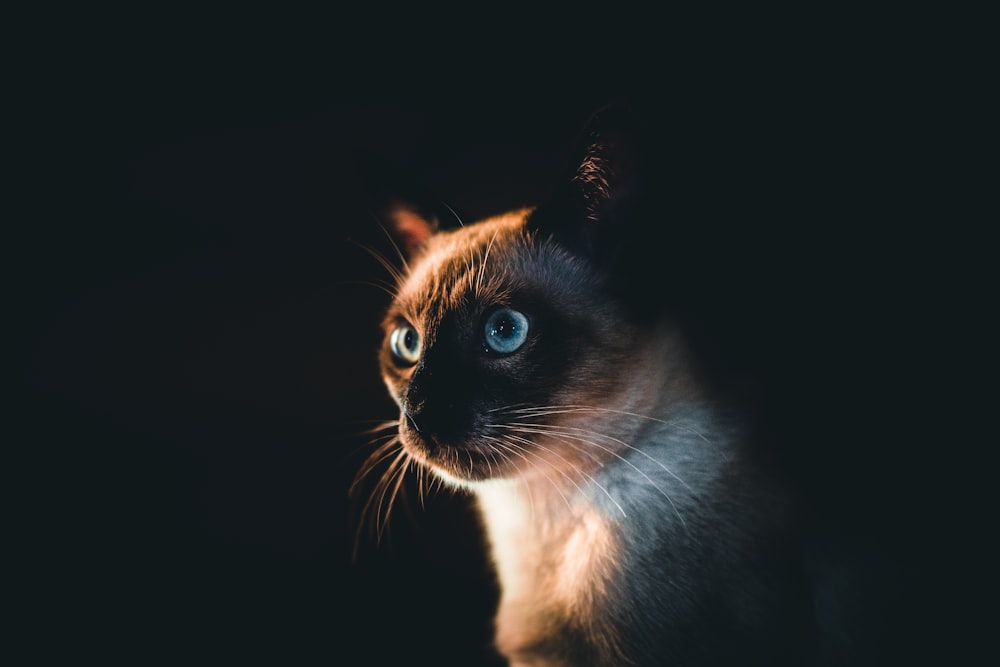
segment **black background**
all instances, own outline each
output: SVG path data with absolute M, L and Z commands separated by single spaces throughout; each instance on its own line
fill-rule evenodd
M 736 346 L 749 369 L 763 369 L 790 407 L 785 437 L 816 441 L 788 455 L 823 516 L 866 545 L 880 584 L 873 603 L 885 655 L 920 654 L 910 637 L 926 633 L 939 591 L 936 547 L 923 539 L 924 525 L 944 526 L 945 507 L 921 487 L 934 473 L 922 427 L 912 423 L 933 359 L 910 365 L 920 348 L 908 326 L 944 301 L 910 260 L 923 241 L 897 204 L 926 212 L 920 187 L 900 174 L 918 172 L 928 148 L 880 72 L 838 60 L 712 58 L 709 48 L 681 59 L 644 54 L 656 66 L 640 76 L 616 77 L 575 57 L 513 75 L 503 65 L 479 74 L 414 65 L 404 57 L 373 74 L 360 65 L 356 51 L 279 58 L 276 50 L 227 52 L 228 42 L 198 51 L 135 31 L 126 43 L 92 40 L 47 56 L 55 76 L 32 79 L 22 132 L 28 208 L 12 242 L 16 313 L 25 326 L 17 375 L 24 380 L 16 415 L 29 426 L 16 453 L 28 453 L 39 478 L 16 496 L 26 561 L 19 615 L 31 629 L 31 646 L 136 665 L 161 659 L 219 664 L 256 659 L 285 665 L 310 660 L 331 664 L 488 664 L 489 620 L 496 592 L 476 546 L 473 517 L 463 499 L 443 494 L 397 506 L 381 546 L 364 532 L 353 560 L 359 518 L 347 490 L 366 453 L 364 429 L 395 416 L 375 364 L 379 317 L 388 297 L 371 283 L 388 276 L 358 245 L 383 243 L 351 160 L 358 149 L 406 166 L 468 220 L 533 202 L 544 193 L 566 146 L 591 110 L 624 94 L 658 105 L 666 132 L 678 132 L 685 156 L 700 154 L 702 217 L 731 216 L 724 226 L 760 258 L 714 275 L 719 284 L 743 280 L 751 263 L 778 294 L 746 307 L 749 286 L 730 295 L 758 347 Z

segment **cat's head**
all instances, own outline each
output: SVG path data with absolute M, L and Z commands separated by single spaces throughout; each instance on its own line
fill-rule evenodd
M 407 453 L 446 479 L 460 484 L 538 474 L 558 475 L 595 466 L 614 452 L 621 440 L 617 424 L 631 410 L 641 409 L 640 395 L 654 393 L 655 374 L 644 373 L 645 322 L 624 256 L 630 205 L 638 182 L 639 156 L 634 149 L 632 131 L 621 109 L 612 109 L 595 117 L 585 132 L 569 173 L 544 204 L 451 229 L 441 230 L 436 219 L 414 207 L 396 206 L 387 219 L 407 259 L 385 319 L 380 361 L 385 383 L 400 409 L 399 438 Z

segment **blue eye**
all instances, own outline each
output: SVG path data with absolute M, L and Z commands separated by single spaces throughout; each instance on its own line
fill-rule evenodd
M 523 313 L 507 308 L 501 308 L 490 315 L 485 324 L 485 342 L 488 349 L 498 353 L 512 353 L 521 347 L 527 339 L 528 327 L 528 319 Z
M 411 365 L 416 364 L 420 357 L 420 338 L 418 333 L 410 324 L 405 324 L 398 327 L 391 332 L 389 339 L 389 343 L 390 349 L 396 358 L 402 362 Z

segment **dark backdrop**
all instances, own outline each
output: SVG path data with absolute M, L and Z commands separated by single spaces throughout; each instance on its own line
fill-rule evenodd
M 543 194 L 569 140 L 594 107 L 624 92 L 663 102 L 664 127 L 682 137 L 688 156 L 703 144 L 701 171 L 713 177 L 697 193 L 712 214 L 754 211 L 726 228 L 766 253 L 755 263 L 770 287 L 805 285 L 793 308 L 748 307 L 745 293 L 732 298 L 743 314 L 768 312 L 778 320 L 753 322 L 748 369 L 768 369 L 772 382 L 810 380 L 781 390 L 791 404 L 785 435 L 792 441 L 808 423 L 819 444 L 790 454 L 789 465 L 804 474 L 817 505 L 870 547 L 882 584 L 873 601 L 889 655 L 925 628 L 927 587 L 937 585 L 919 527 L 940 522 L 944 509 L 919 488 L 934 467 L 909 421 L 920 377 L 907 364 L 918 344 L 893 324 L 914 321 L 918 276 L 898 259 L 914 242 L 886 202 L 917 193 L 901 186 L 894 168 L 919 154 L 920 147 L 901 140 L 909 124 L 879 107 L 879 86 L 795 67 L 767 76 L 737 61 L 705 73 L 667 74 L 638 86 L 587 85 L 521 90 L 506 80 L 473 97 L 457 80 L 414 95 L 410 87 L 353 95 L 337 76 L 350 67 L 274 70 L 262 59 L 243 66 L 152 58 L 133 64 L 119 52 L 113 71 L 71 63 L 29 134 L 32 208 L 12 245 L 16 253 L 21 388 L 17 414 L 29 427 L 19 441 L 42 474 L 17 497 L 27 559 L 19 617 L 28 621 L 35 650 L 65 650 L 135 665 L 161 658 L 221 663 L 261 657 L 289 665 L 308 654 L 333 665 L 354 650 L 367 656 L 356 664 L 486 665 L 495 587 L 478 550 L 474 520 L 464 500 L 444 494 L 398 506 L 380 545 L 363 531 L 347 490 L 366 453 L 364 429 L 395 416 L 375 366 L 379 317 L 388 297 L 371 283 L 387 275 L 359 245 L 383 243 L 351 159 L 359 149 L 405 165 L 467 219 L 534 202 Z M 720 283 L 743 281 L 745 265 L 714 277 Z

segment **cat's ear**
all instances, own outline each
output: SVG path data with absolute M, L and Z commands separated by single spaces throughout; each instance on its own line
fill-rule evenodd
M 383 210 L 382 218 L 392 236 L 401 249 L 406 255 L 411 257 L 420 252 L 430 238 L 438 231 L 440 224 L 437 216 L 428 214 L 412 203 L 405 203 L 397 200 L 389 203 Z
M 367 207 L 389 235 L 402 253 L 408 257 L 418 253 L 438 230 L 459 223 L 457 214 L 439 199 L 410 172 L 389 162 L 383 158 L 364 153 L 358 153 L 353 157 L 364 191 Z
M 529 224 L 540 233 L 551 235 L 575 251 L 601 263 L 619 246 L 641 190 L 643 173 L 639 141 L 641 132 L 638 116 L 628 103 L 617 102 L 598 111 L 589 120 L 570 154 L 569 164 L 549 199 L 535 210 Z

